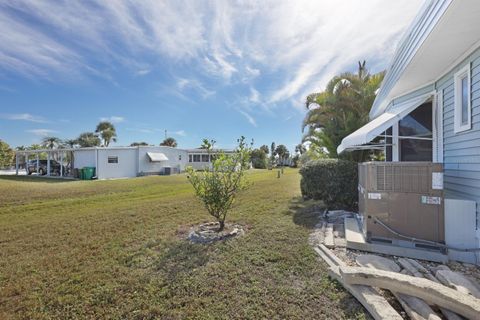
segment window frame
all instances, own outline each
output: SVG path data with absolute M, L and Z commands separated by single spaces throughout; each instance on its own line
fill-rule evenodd
M 471 129 L 472 125 L 471 120 L 472 116 L 471 93 L 471 76 L 470 63 L 469 63 L 454 74 L 454 133 L 460 133 Z M 466 77 L 467 83 L 467 124 L 462 124 L 462 103 L 463 101 L 462 82 Z
M 118 164 L 119 162 L 119 157 L 117 156 L 107 156 L 107 164 Z M 115 161 L 113 162 L 111 162 L 111 159 L 115 159 Z

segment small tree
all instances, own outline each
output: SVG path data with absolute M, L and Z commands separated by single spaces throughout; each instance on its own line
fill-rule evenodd
M 212 167 L 202 171 L 197 171 L 191 167 L 187 167 L 188 178 L 194 189 L 196 194 L 204 204 L 207 210 L 219 223 L 219 232 L 224 229 L 226 216 L 229 210 L 232 206 L 239 191 L 243 190 L 248 184 L 245 177 L 246 171 L 249 165 L 249 157 L 251 150 L 251 144 L 247 145 L 243 136 L 238 141 L 238 145 L 232 154 L 226 154 L 221 152 L 215 156 L 215 160 L 212 161 Z M 215 141 L 210 141 L 204 139 L 203 144 L 210 154 L 212 152 Z
M 267 164 L 268 160 L 267 159 L 267 155 L 263 149 L 255 149 L 251 151 L 251 155 L 250 155 L 252 166 L 257 169 L 263 169 L 267 168 Z
M 266 145 L 262 145 L 259 149 L 263 151 L 264 151 L 264 152 L 267 156 L 269 153 L 269 147 Z
M 275 163 L 276 149 L 275 141 L 271 143 L 270 152 L 270 165 L 273 167 Z
M 0 141 L 0 168 L 3 168 L 11 166 L 15 157 L 15 153 L 7 143 L 1 140 Z

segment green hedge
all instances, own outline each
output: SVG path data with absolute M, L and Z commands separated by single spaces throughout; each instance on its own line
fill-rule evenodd
M 358 193 L 357 189 L 358 181 L 358 170 L 357 163 L 349 161 L 336 159 L 321 159 L 307 162 L 299 171 L 302 176 L 301 183 L 301 190 L 303 197 L 311 199 L 322 200 L 328 207 L 328 209 L 337 209 L 356 210 L 358 203 Z

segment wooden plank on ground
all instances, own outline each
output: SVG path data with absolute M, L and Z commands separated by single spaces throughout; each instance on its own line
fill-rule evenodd
M 468 318 L 475 319 L 480 313 L 480 300 L 470 295 L 455 290 L 427 279 L 414 277 L 398 273 L 391 272 L 360 267 L 339 267 L 342 279 L 349 285 L 366 285 L 386 289 L 400 293 L 417 297 L 429 302 L 448 309 Z

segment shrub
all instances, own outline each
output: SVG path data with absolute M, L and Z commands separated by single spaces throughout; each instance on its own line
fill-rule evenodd
M 11 166 L 13 164 L 15 156 L 15 152 L 10 147 L 8 144 L 0 139 L 0 168 L 7 168 Z
M 187 167 L 188 179 L 195 191 L 196 196 L 201 199 L 210 215 L 217 219 L 219 226 L 218 232 L 224 230 L 226 216 L 233 204 L 239 191 L 245 189 L 248 185 L 245 175 L 249 165 L 251 148 L 245 142 L 243 135 L 238 141 L 238 145 L 234 152 L 229 154 L 221 153 L 215 155 L 215 160 L 212 161 L 212 168 L 207 168 L 203 171 L 197 171 L 191 167 Z M 212 156 L 214 141 L 210 142 L 205 138 L 203 144 L 208 151 Z
M 327 205 L 329 209 L 339 209 L 356 210 L 358 202 L 358 193 L 357 189 L 358 181 L 358 172 L 357 163 L 349 161 L 336 159 L 321 159 L 307 162 L 300 170 L 301 177 L 301 189 L 302 195 L 306 198 L 321 200 Z
M 253 168 L 260 169 L 266 169 L 268 161 L 267 160 L 267 154 L 261 149 L 255 149 L 251 151 L 250 158 Z

